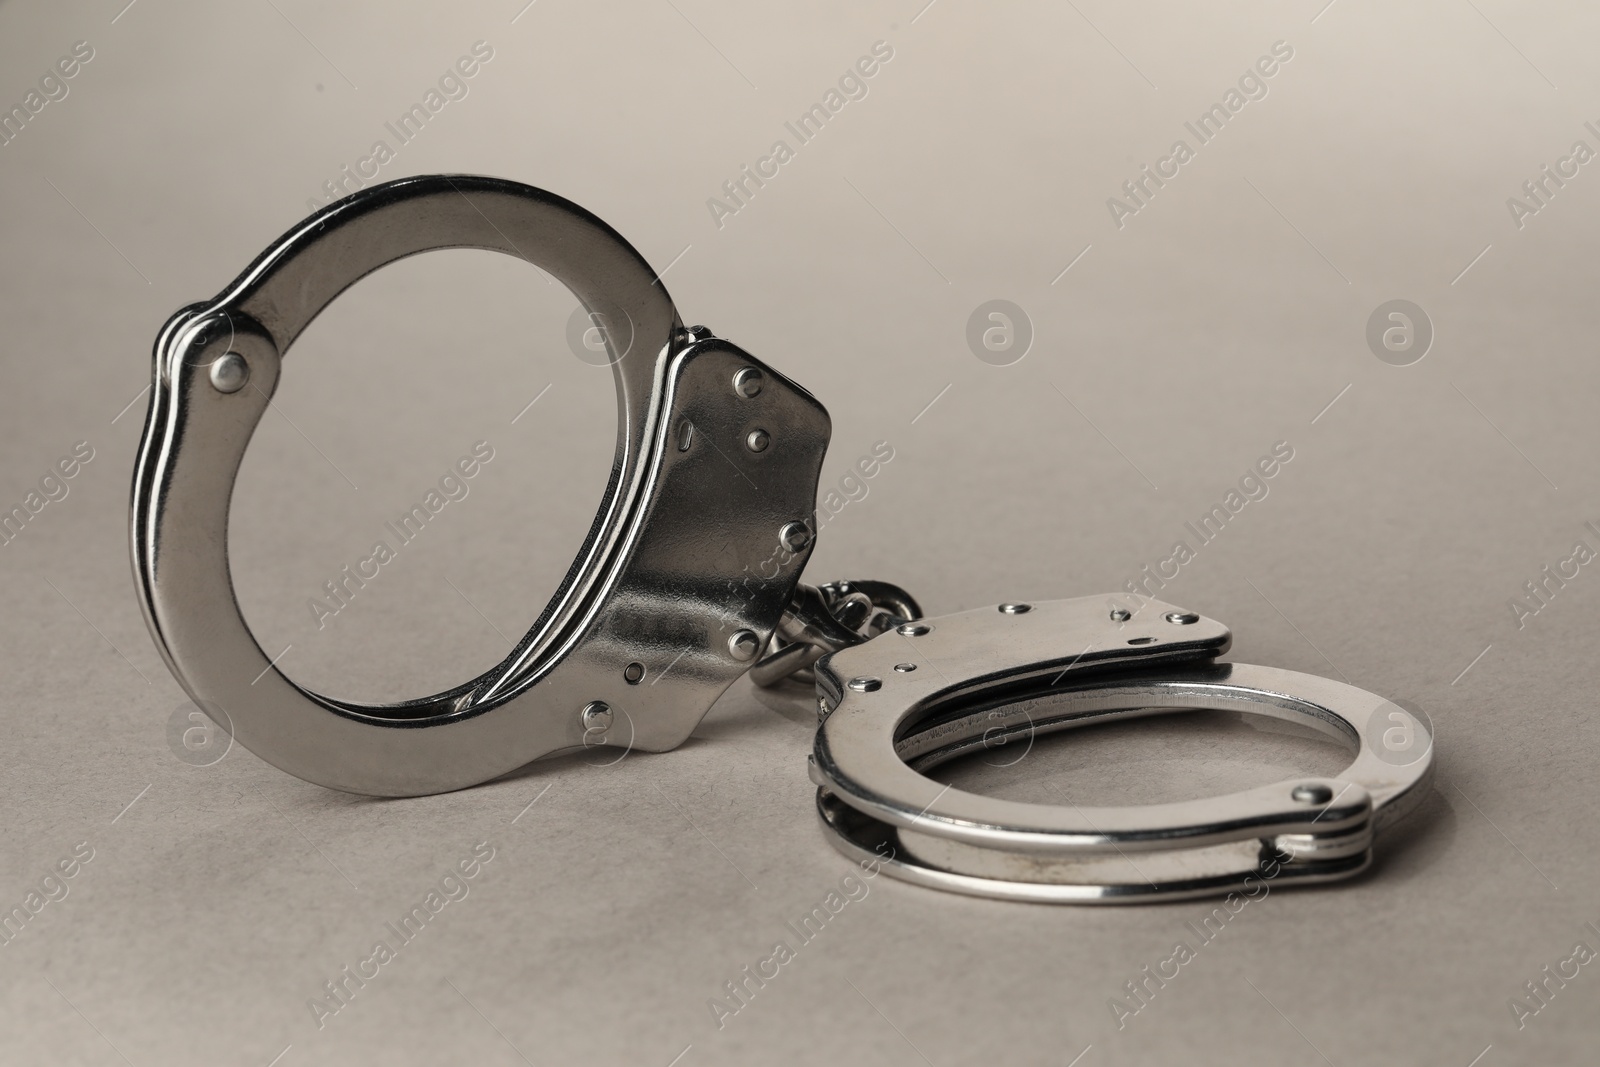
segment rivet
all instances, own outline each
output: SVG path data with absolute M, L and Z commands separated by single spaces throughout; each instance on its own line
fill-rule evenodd
M 608 704 L 599 700 L 588 703 L 581 711 L 581 720 L 586 731 L 603 731 L 608 730 L 613 721 L 613 714 Z
M 1200 615 L 1190 612 L 1176 611 L 1165 614 L 1165 619 L 1170 623 L 1180 625 L 1189 625 L 1199 622 Z
M 1111 610 L 1110 617 L 1113 621 L 1122 622 L 1128 621 L 1132 617 L 1132 613 L 1126 609 L 1122 608 L 1116 608 Z
M 850 680 L 847 684 L 850 689 L 857 692 L 874 692 L 882 688 L 882 681 L 875 677 L 858 677 Z
M 235 393 L 244 387 L 250 375 L 249 366 L 243 356 L 235 352 L 228 352 L 210 364 L 209 376 L 211 383 L 216 390 L 225 394 Z
M 1295 787 L 1291 793 L 1291 798 L 1297 802 L 1308 804 L 1325 804 L 1331 801 L 1334 795 L 1332 789 L 1326 785 L 1313 783 L 1306 783 Z
M 761 371 L 753 367 L 743 367 L 733 375 L 733 386 L 736 393 L 746 399 L 751 399 L 759 395 L 762 390 L 763 382 L 763 376 Z
M 728 641 L 728 649 L 734 659 L 742 662 L 752 660 L 759 650 L 761 643 L 759 636 L 753 631 L 748 629 L 741 629 L 732 634 Z
M 931 632 L 933 628 L 927 624 L 919 622 L 908 622 L 900 625 L 895 629 L 898 634 L 909 637 L 921 636 Z
M 906 662 L 897 664 L 892 668 L 899 673 L 909 673 L 917 670 L 917 664 Z
M 635 661 L 630 663 L 624 668 L 623 675 L 625 681 L 630 685 L 636 685 L 645 677 L 646 669 L 642 662 Z
M 779 541 L 783 548 L 792 553 L 796 553 L 804 549 L 811 541 L 811 533 L 809 528 L 804 522 L 794 521 L 784 525 L 779 532 Z
M 770 441 L 770 436 L 765 429 L 757 429 L 750 432 L 746 438 L 746 445 L 750 452 L 757 453 L 763 452 L 768 448 Z
M 710 328 L 703 325 L 694 325 L 686 328 L 685 332 L 687 339 L 691 342 L 697 342 L 710 338 L 713 334 Z
M 1002 613 L 1010 615 L 1019 615 L 1024 614 L 1032 610 L 1032 605 L 1025 603 L 1003 603 L 998 606 L 998 610 Z

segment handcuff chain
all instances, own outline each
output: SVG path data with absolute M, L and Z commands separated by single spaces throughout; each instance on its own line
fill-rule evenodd
M 825 654 L 858 644 L 923 615 L 919 603 L 899 585 L 877 580 L 842 580 L 815 586 L 800 582 L 769 644 L 768 653 L 749 671 L 753 683 L 766 689 L 790 678 L 810 684 L 815 680 L 810 667 Z

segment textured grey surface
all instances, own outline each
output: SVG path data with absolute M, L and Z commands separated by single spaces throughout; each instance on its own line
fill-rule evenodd
M 1582 942 L 1597 947 L 1594 647 L 1600 581 L 1585 567 L 1520 627 L 1509 601 L 1581 539 L 1597 549 L 1593 254 L 1600 180 L 1586 164 L 1518 227 L 1506 201 L 1600 126 L 1592 6 L 1505 3 L 1137 5 L 824 4 L 773 10 L 689 0 L 595 8 L 552 1 L 324 8 L 298 0 L 235 6 L 114 2 L 0 5 L 0 105 L 15 105 L 81 39 L 95 54 L 0 152 L 1 500 L 11 508 L 80 440 L 95 456 L 0 552 L 5 591 L 2 907 L 22 906 L 82 841 L 94 852 L 0 951 L 0 1060 L 9 1063 L 636 1063 L 862 1062 L 1483 1064 L 1592 1062 L 1600 973 L 1586 965 L 1520 1028 L 1508 1001 Z M 166 728 L 184 702 L 145 634 L 128 574 L 125 503 L 155 331 L 174 308 L 217 292 L 339 175 L 480 39 L 494 55 L 379 173 L 484 172 L 550 188 L 599 213 L 662 270 L 686 321 L 707 323 L 809 386 L 835 418 L 826 484 L 884 439 L 896 456 L 823 530 L 811 576 L 879 576 L 906 584 L 933 612 L 1114 589 L 1157 560 L 1278 440 L 1295 457 L 1161 593 L 1234 626 L 1236 659 L 1332 675 L 1427 711 L 1439 731 L 1437 791 L 1367 878 L 1338 888 L 1271 893 L 1204 946 L 1192 935 L 1209 904 L 1075 911 L 962 899 L 877 879 L 720 1029 L 707 1005 L 850 872 L 813 823 L 806 700 L 734 687 L 684 749 L 595 768 L 567 758 L 458 795 L 378 803 L 306 786 L 238 750 L 205 768 L 175 758 Z M 295 679 L 342 696 L 387 700 L 435 691 L 485 669 L 536 616 L 594 513 L 615 423 L 609 381 L 565 348 L 570 297 L 515 260 L 452 252 L 394 266 L 346 295 L 297 345 L 240 477 L 231 532 L 238 592 L 259 637 Z M 1027 800 L 1116 803 L 1202 795 L 1342 765 L 1332 748 L 1215 716 L 1043 744 L 1014 768 L 952 767 L 950 779 Z M 469 493 L 320 631 L 306 602 L 479 439 L 497 450 Z M 495 851 L 455 900 L 322 1027 L 307 1003 L 483 841 Z M 881 39 L 894 56 L 720 228 L 707 204 Z M 1397 297 L 1424 307 L 1437 335 L 1421 362 L 1396 368 L 1367 350 L 1368 315 Z M 1025 308 L 1035 339 L 1020 363 L 991 367 L 966 348 L 968 314 L 996 297 Z M 1185 129 L 1280 40 L 1294 53 L 1208 144 Z M 1106 202 L 1181 137 L 1195 155 L 1119 228 Z M 1183 939 L 1196 956 L 1120 1029 L 1108 1002 Z

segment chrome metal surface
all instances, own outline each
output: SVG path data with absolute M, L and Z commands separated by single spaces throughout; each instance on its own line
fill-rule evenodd
M 594 701 L 585 706 L 582 711 L 582 721 L 585 731 L 604 731 L 609 729 L 614 720 L 614 716 L 608 704 L 602 701 Z
M 816 738 L 811 773 L 819 788 L 819 811 L 838 848 L 859 859 L 876 855 L 892 874 L 918 883 L 979 895 L 1038 901 L 1109 902 L 1174 898 L 1237 890 L 1249 879 L 1271 878 L 1277 884 L 1348 877 L 1367 866 L 1374 833 L 1410 809 L 1432 772 L 1431 741 L 1403 761 L 1376 748 L 1382 730 L 1398 714 L 1425 738 L 1426 726 L 1387 700 L 1343 683 L 1273 668 L 1213 662 L 1232 640 L 1226 626 L 1204 618 L 1172 627 L 1166 614 L 1191 614 L 1151 601 L 1123 623 L 1106 617 L 1103 597 L 1038 603 L 1024 616 L 982 609 L 936 619 L 914 641 L 939 672 L 895 673 L 907 643 L 897 635 L 830 653 L 816 671 L 825 715 Z M 925 775 L 939 764 L 1005 740 L 1100 722 L 1203 708 L 1237 710 L 1302 721 L 1351 745 L 1358 757 L 1343 773 L 1326 780 L 1293 780 L 1225 796 L 1177 803 L 1116 807 L 1055 807 L 988 798 L 940 785 Z M 881 678 L 881 688 L 863 692 L 853 679 Z
M 763 386 L 763 376 L 761 371 L 754 367 L 743 367 L 735 373 L 732 380 L 734 389 L 739 396 L 748 399 L 752 399 L 759 395 Z
M 831 427 L 827 413 L 804 389 L 704 327 L 684 328 L 659 278 L 623 238 L 581 207 L 539 189 L 489 178 L 432 175 L 371 187 L 321 211 L 279 239 L 213 301 L 184 307 L 163 326 L 155 345 L 153 390 L 130 500 L 132 561 L 146 621 L 168 666 L 196 703 L 256 754 L 303 779 L 354 792 L 410 796 L 475 785 L 555 751 L 606 744 L 661 752 L 683 742 L 727 686 L 748 669 L 757 686 L 815 677 L 820 721 L 810 765 L 822 819 L 839 849 L 914 882 L 979 895 L 1038 901 L 1120 902 L 1247 890 L 1253 880 L 1293 883 L 1349 877 L 1370 863 L 1374 834 L 1415 803 L 1432 770 L 1431 734 L 1405 709 L 1349 685 L 1272 668 L 1215 662 L 1232 640 L 1225 625 L 1153 600 L 1132 612 L 1113 597 L 996 605 L 928 621 L 907 591 L 886 582 L 850 580 L 814 587 L 798 581 L 815 542 L 816 487 Z M 426 250 L 475 247 L 528 258 L 571 287 L 602 330 L 618 394 L 618 435 L 613 472 L 589 538 L 544 613 L 505 661 L 481 676 L 433 697 L 382 706 L 339 701 L 304 690 L 282 674 L 253 639 L 233 592 L 227 549 L 229 501 L 243 453 L 278 384 L 283 356 L 306 325 L 343 290 L 380 266 Z M 1300 779 L 1188 803 L 1114 807 L 1053 807 L 992 799 L 941 786 L 925 775 L 946 761 L 1019 736 L 1198 708 L 1231 709 L 1307 721 L 1357 750 L 1352 766 L 1329 780 Z M 1379 751 L 1392 734 L 1426 741 L 1414 751 Z
M 249 367 L 244 358 L 237 353 L 228 352 L 213 361 L 208 374 L 212 384 L 220 393 L 229 394 L 239 391 L 249 380 Z
M 773 633 L 811 549 L 810 538 L 780 546 L 777 531 L 814 512 L 816 483 L 830 431 L 828 414 L 804 389 L 726 341 L 684 330 L 661 281 L 633 248 L 599 218 L 558 196 L 517 183 L 468 176 L 429 176 L 370 187 L 319 212 L 280 238 L 214 300 L 182 309 L 166 323 L 155 343 L 152 398 L 135 471 L 130 512 L 133 567 L 147 623 L 167 664 L 192 698 L 257 755 L 301 778 L 347 791 L 380 795 L 422 795 L 481 783 L 549 753 L 596 742 L 576 709 L 604 701 L 618 720 L 602 742 L 661 752 L 683 742 L 714 701 L 748 667 L 729 650 L 728 635 L 748 629 L 764 644 Z M 275 390 L 285 354 L 301 331 L 341 291 L 375 269 L 409 255 L 454 246 L 483 248 L 529 259 L 569 286 L 589 311 L 623 327 L 605 330 L 618 396 L 618 437 L 613 474 L 591 534 L 542 617 L 501 665 L 448 691 L 398 705 L 364 705 L 313 694 L 283 675 L 255 642 L 234 597 L 227 554 L 229 501 L 240 460 Z M 226 353 L 236 353 L 248 374 L 248 387 L 221 393 L 211 372 Z M 775 438 L 772 448 L 752 454 L 742 444 L 757 423 Z M 623 668 L 632 661 L 652 675 L 647 701 Z
M 760 636 L 751 630 L 742 629 L 737 631 L 729 638 L 728 643 L 730 654 L 737 660 L 743 662 L 753 659 L 760 649 L 762 642 Z
M 868 598 L 883 615 L 872 620 L 873 635 L 904 622 L 921 618 L 923 611 L 918 602 L 902 587 L 886 581 L 867 579 L 850 579 L 827 583 L 819 587 L 830 602 L 837 602 L 854 594 L 860 594 Z
M 772 639 L 773 650 L 752 668 L 751 679 L 757 686 L 770 687 L 790 678 L 814 683 L 809 667 L 823 654 L 859 643 L 921 614 L 920 607 L 907 591 L 891 583 L 874 580 L 846 580 L 813 587 L 802 583 L 798 588 Z
M 794 521 L 785 524 L 779 532 L 778 539 L 783 548 L 790 552 L 800 552 L 810 545 L 812 540 L 811 531 L 807 523 L 803 521 Z

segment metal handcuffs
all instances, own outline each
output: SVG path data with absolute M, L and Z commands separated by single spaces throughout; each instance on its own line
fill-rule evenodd
M 214 300 L 180 309 L 155 340 L 153 389 L 131 495 L 132 562 L 146 621 L 166 664 L 194 702 L 255 754 L 297 777 L 342 791 L 383 796 L 425 795 L 483 783 L 545 755 L 600 743 L 661 752 L 681 745 L 729 684 L 748 671 L 757 685 L 814 677 L 821 716 L 810 767 L 822 821 L 837 848 L 915 883 L 979 895 L 1035 901 L 1131 901 L 1220 893 L 1272 878 L 1279 884 L 1346 878 L 1369 865 L 1374 834 L 1420 800 L 1432 769 L 1431 731 L 1410 711 L 1346 684 L 1273 668 L 1215 662 L 1232 640 L 1225 625 L 1153 600 L 1131 609 L 1104 597 L 991 607 L 927 620 L 907 592 L 885 582 L 800 583 L 814 541 L 816 489 L 831 427 L 827 411 L 803 388 L 728 341 L 682 323 L 659 278 L 624 238 L 582 207 L 540 189 L 488 177 L 427 175 L 371 187 L 323 209 L 284 235 Z M 570 287 L 604 330 L 618 392 L 619 430 L 612 476 L 591 532 L 547 609 L 508 657 L 485 674 L 443 693 L 394 705 L 362 705 L 315 694 L 284 676 L 255 641 L 234 595 L 226 546 L 230 498 L 244 450 L 278 383 L 282 358 L 301 331 L 344 289 L 375 269 L 416 253 L 464 246 L 527 258 Z M 1221 798 L 1128 807 L 1060 807 L 989 799 L 935 783 L 925 771 L 1000 740 L 1114 719 L 1200 708 L 1235 709 L 1302 721 L 1353 744 L 1357 759 L 1333 779 L 1295 779 Z

